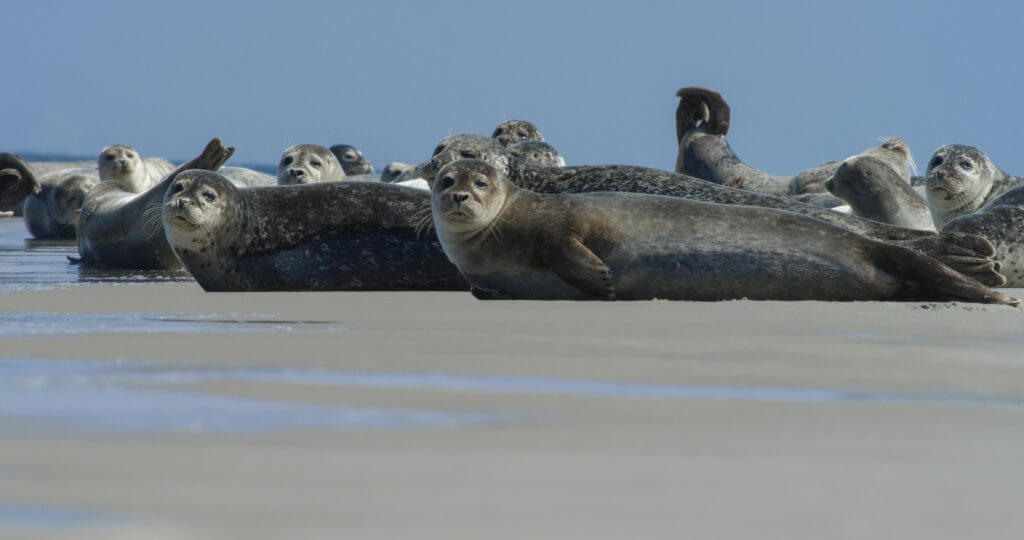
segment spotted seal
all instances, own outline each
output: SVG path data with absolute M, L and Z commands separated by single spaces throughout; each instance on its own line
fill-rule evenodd
M 367 175 L 374 172 L 372 165 L 364 156 L 362 152 L 353 146 L 345 144 L 340 144 L 329 147 L 329 149 L 335 156 L 340 163 L 346 175 L 351 176 Z
M 1004 282 L 998 263 L 991 260 L 995 248 L 984 238 L 958 233 L 944 233 L 940 235 L 879 223 L 793 200 L 724 186 L 685 175 L 641 167 L 616 165 L 574 166 L 557 168 L 532 166 L 512 155 L 494 139 L 477 135 L 461 134 L 447 137 L 436 146 L 432 158 L 402 173 L 409 178 L 421 177 L 432 183 L 440 167 L 461 159 L 480 159 L 495 167 L 502 175 L 521 188 L 541 193 L 575 193 L 613 191 L 666 195 L 722 204 L 758 206 L 779 209 L 810 216 L 859 234 L 909 247 L 932 257 L 988 285 L 997 286 Z
M 848 203 L 853 214 L 863 218 L 907 228 L 930 231 L 936 231 L 927 203 L 910 184 L 908 179 L 901 177 L 898 171 L 893 169 L 892 164 L 871 156 L 857 156 L 844 161 L 825 185 L 828 190 Z
M 544 136 L 536 126 L 530 122 L 522 120 L 508 120 L 499 124 L 492 133 L 493 138 L 506 147 L 525 141 L 544 142 Z
M 101 183 L 89 192 L 83 204 L 76 237 L 82 264 L 139 269 L 169 269 L 180 268 L 180 264 L 161 232 L 161 209 L 165 192 L 177 174 L 190 169 L 217 169 L 234 153 L 234 147 L 224 147 L 220 140 L 216 138 L 209 142 L 200 155 L 178 168 L 156 185 L 141 193 L 132 193 L 121 189 L 118 184 L 110 182 Z
M 1007 278 L 1006 287 L 1024 287 L 1024 186 L 1017 186 L 991 201 L 975 212 L 952 218 L 944 227 L 943 231 L 968 233 L 985 237 L 993 243 L 996 251 L 995 259 L 1002 264 L 1002 272 Z
M 162 210 L 166 239 L 186 268 L 206 291 L 335 290 L 466 290 L 468 286 L 444 254 L 435 236 L 424 229 L 429 219 L 429 192 L 385 183 L 355 182 L 336 182 L 265 188 L 237 188 L 216 172 L 190 171 L 180 174 L 167 191 Z
M 1010 190 L 1024 183 L 1024 179 L 1008 174 L 997 167 L 986 154 L 977 148 L 964 145 L 955 144 L 943 146 L 936 150 L 928 164 L 926 186 L 926 195 L 935 225 L 940 228 L 955 217 L 975 212 Z
M 1018 300 L 985 287 L 930 258 L 913 251 L 858 235 L 815 219 L 775 209 L 722 205 L 670 197 L 632 193 L 539 194 L 516 187 L 492 166 L 480 160 L 461 160 L 447 165 L 439 171 L 432 190 L 433 222 L 443 249 L 480 298 L 641 300 L 645 299 L 704 300 L 746 299 L 763 300 L 837 300 L 940 299 L 1018 305 Z
M 523 141 L 508 146 L 509 152 L 514 156 L 527 163 L 538 166 L 559 167 L 565 166 L 565 161 L 556 148 L 545 142 L 533 141 Z
M 322 146 L 313 144 L 302 144 L 289 147 L 283 153 L 277 168 L 277 179 L 279 185 L 292 185 L 344 180 L 346 176 L 341 164 L 331 151 Z

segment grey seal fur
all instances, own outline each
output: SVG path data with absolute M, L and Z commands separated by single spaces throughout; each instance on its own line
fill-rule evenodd
M 954 144 L 943 146 L 936 150 L 929 162 L 927 170 L 926 195 L 935 225 L 940 228 L 956 217 L 975 212 L 1017 186 L 1024 184 L 1024 179 L 1009 174 L 998 168 L 984 152 L 975 147 L 964 145 Z
M 330 146 L 329 150 L 333 153 L 340 163 L 346 175 L 351 176 L 367 175 L 374 172 L 372 165 L 364 156 L 360 150 L 353 146 L 345 144 Z
M 510 153 L 520 159 L 533 165 L 552 167 L 560 167 L 565 166 L 565 161 L 557 150 L 551 145 L 545 142 L 533 141 L 524 141 L 508 146 Z
M 1002 273 L 1007 279 L 1006 287 L 1024 287 L 1024 186 L 1017 186 L 984 206 L 978 211 L 951 219 L 944 227 L 942 231 L 970 233 L 985 237 L 994 244 L 996 252 L 995 259 L 1002 264 Z
M 823 207 L 749 191 L 731 188 L 688 176 L 649 168 L 617 165 L 577 166 L 557 168 L 532 166 L 512 155 L 494 139 L 477 135 L 461 134 L 447 137 L 438 144 L 429 160 L 403 173 L 408 178 L 421 177 L 432 183 L 440 167 L 461 159 L 480 159 L 495 167 L 502 175 L 521 188 L 541 193 L 579 193 L 603 191 L 616 191 L 666 195 L 722 204 L 756 206 L 779 209 L 810 216 L 871 238 L 897 243 L 932 257 L 988 285 L 1001 285 L 1005 280 L 998 272 L 999 264 L 991 259 L 995 249 L 985 238 L 957 233 L 938 234 L 888 225 L 832 211 Z
M 166 240 L 195 279 L 206 291 L 345 290 L 465 290 L 469 287 L 444 254 L 435 236 L 427 230 L 430 217 L 429 192 L 390 184 L 362 182 L 338 182 L 262 188 L 237 188 L 217 173 L 202 171 L 190 171 L 180 174 L 167 191 L 162 210 Z
M 137 269 L 180 269 L 180 264 L 162 232 L 161 211 L 165 192 L 177 174 L 190 169 L 217 169 L 234 153 L 234 147 L 224 147 L 219 138 L 210 141 L 199 156 L 181 166 L 156 185 L 141 193 L 133 193 L 123 190 L 116 183 L 103 182 L 89 192 L 83 204 L 76 237 L 82 264 Z
M 631 193 L 539 194 L 516 187 L 492 166 L 480 160 L 461 160 L 441 168 L 432 190 L 433 223 L 446 254 L 481 298 L 572 300 L 599 299 L 645 300 L 657 298 L 679 300 L 840 300 L 935 299 L 1018 305 L 1019 300 L 987 288 L 928 257 L 907 249 L 870 239 L 808 217 L 773 209 L 722 205 L 669 197 Z
M 22 216 L 29 232 L 35 239 L 74 239 L 82 205 L 88 192 L 101 182 L 96 168 L 80 168 L 63 170 L 48 173 L 39 178 L 40 189 L 38 193 L 31 194 L 25 198 Z
M 936 231 L 927 203 L 898 171 L 893 169 L 892 164 L 871 156 L 857 156 L 844 161 L 825 185 L 828 190 L 848 203 L 853 214 L 863 218 L 907 228 L 931 231 Z
M 309 184 L 314 183 L 344 180 L 346 176 L 343 168 L 338 160 L 330 150 L 322 146 L 313 144 L 302 144 L 289 147 L 283 153 L 277 168 L 277 180 L 279 185 Z
M 506 147 L 525 141 L 544 142 L 544 136 L 536 126 L 530 122 L 523 120 L 508 120 L 498 124 L 492 134 L 493 138 Z

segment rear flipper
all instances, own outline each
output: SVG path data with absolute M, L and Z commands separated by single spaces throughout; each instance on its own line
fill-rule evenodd
M 970 302 L 1004 304 L 1014 306 L 1021 304 L 1019 300 L 989 288 L 941 263 L 934 259 L 911 250 L 879 242 L 875 244 L 882 250 L 879 265 L 888 272 L 906 281 L 909 287 L 900 296 L 917 299 L 957 300 Z
M 0 154 L 0 209 L 12 209 L 26 197 L 31 194 L 39 193 L 41 186 L 26 162 L 17 155 L 5 152 Z
M 896 243 L 937 260 L 957 271 L 989 287 L 1000 287 L 1006 284 L 1007 280 L 1001 273 L 1002 267 L 1001 263 L 993 259 L 996 252 L 994 246 L 984 237 L 967 233 L 945 232 L 937 235 Z

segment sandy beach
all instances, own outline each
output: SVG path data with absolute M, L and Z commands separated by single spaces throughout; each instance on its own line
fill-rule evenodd
M 626 303 L 480 302 L 465 293 L 305 293 L 209 294 L 188 282 L 62 286 L 0 295 L 0 404 L 0 532 L 4 538 L 682 538 L 1012 538 L 1023 526 L 1020 454 L 1024 437 L 1024 362 L 1021 354 L 1024 311 L 1000 306 L 913 303 L 645 302 Z

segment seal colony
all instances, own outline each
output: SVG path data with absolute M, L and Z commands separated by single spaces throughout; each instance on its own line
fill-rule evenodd
M 103 149 L 95 167 L 65 168 L 42 181 L 32 165 L 11 154 L 0 154 L 0 204 L 27 197 L 42 200 L 50 223 L 30 227 L 76 237 L 82 264 L 144 269 L 186 268 L 206 291 L 339 290 L 466 290 L 485 299 L 720 300 L 728 299 L 829 300 L 935 299 L 1018 305 L 1018 301 L 988 287 L 1024 284 L 1024 185 L 1024 181 L 1000 171 L 977 149 L 952 145 L 937 150 L 924 181 L 910 177 L 913 165 L 908 145 L 895 137 L 844 160 L 826 163 L 791 177 L 773 176 L 743 163 L 727 143 L 732 111 L 720 94 L 707 88 L 687 87 L 678 91 L 676 172 L 620 164 L 569 166 L 533 123 L 522 120 L 502 121 L 489 137 L 464 133 L 443 138 L 426 161 L 414 166 L 392 161 L 379 175 L 354 145 L 295 145 L 284 150 L 274 176 L 239 167 L 222 167 L 235 151 L 214 138 L 198 156 L 177 169 L 145 167 L 133 148 L 116 145 Z M 845 203 L 849 214 L 831 209 Z

